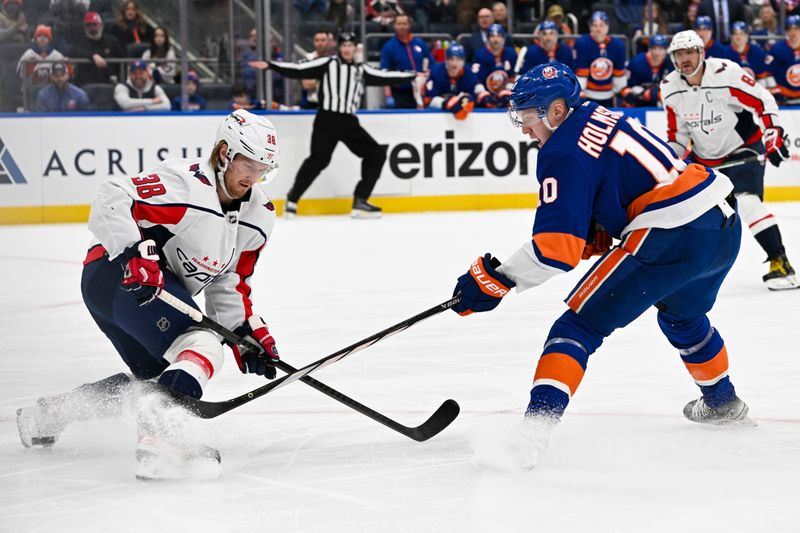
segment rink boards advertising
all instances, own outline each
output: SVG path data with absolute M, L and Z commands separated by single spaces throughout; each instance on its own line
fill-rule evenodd
M 87 220 L 89 204 L 99 183 L 111 176 L 134 175 L 170 157 L 208 157 L 222 113 L 185 114 L 161 114 L 7 115 L 0 117 L 0 223 L 78 222 Z M 435 112 L 364 112 L 358 118 L 374 138 L 387 147 L 387 160 L 372 198 L 388 212 L 520 208 L 536 206 L 536 151 L 518 129 L 511 128 L 505 112 L 475 112 L 464 121 L 456 121 L 450 114 Z M 360 177 L 360 161 L 340 144 L 330 163 L 303 198 L 300 214 L 328 214 L 349 212 L 353 188 Z M 280 208 L 301 162 L 308 154 L 314 113 L 270 113 L 279 134 L 280 149 L 279 170 L 275 180 L 264 187 Z M 781 122 L 789 136 L 794 157 L 778 169 L 768 166 L 766 176 L 767 200 L 800 200 L 800 110 L 781 110 Z M 661 110 L 625 110 L 663 137 L 667 119 Z

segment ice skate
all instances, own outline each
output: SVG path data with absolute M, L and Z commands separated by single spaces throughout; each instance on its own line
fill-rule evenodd
M 17 409 L 17 422 L 20 438 L 24 447 L 40 446 L 49 447 L 54 445 L 67 423 L 51 411 L 51 399 L 41 397 L 34 406 Z
M 380 218 L 382 212 L 381 208 L 371 204 L 365 199 L 355 198 L 353 204 L 351 215 L 352 218 L 360 219 L 367 218 Z
M 800 287 L 800 282 L 797 278 L 794 270 L 785 254 L 781 254 L 775 258 L 770 260 L 770 270 L 762 278 L 768 289 L 776 291 L 794 289 Z
M 547 447 L 551 434 L 557 423 L 557 418 L 527 415 L 521 420 L 517 420 L 511 425 L 506 422 L 496 422 L 494 427 L 486 427 L 474 435 L 473 442 L 473 454 L 472 461 L 475 466 L 482 469 L 510 472 L 528 471 L 533 469 L 538 462 L 540 456 Z
M 518 427 L 517 438 L 512 445 L 512 453 L 520 470 L 532 470 L 537 465 L 540 455 L 546 450 L 552 433 L 558 422 L 557 418 L 545 416 L 526 414 L 525 418 Z
M 289 219 L 294 219 L 297 215 L 297 203 L 293 202 L 287 200 L 285 204 L 284 211 L 284 218 Z
M 702 397 L 686 404 L 683 411 L 684 416 L 691 421 L 699 423 L 715 425 L 756 425 L 753 421 L 747 418 L 749 410 L 748 406 L 740 399 L 736 397 L 731 401 L 714 408 L 707 405 Z
M 138 464 L 136 478 L 145 481 L 176 481 L 188 479 L 215 479 L 221 475 L 221 457 L 219 451 L 203 444 L 191 445 L 177 443 L 151 435 L 139 435 L 135 454 Z

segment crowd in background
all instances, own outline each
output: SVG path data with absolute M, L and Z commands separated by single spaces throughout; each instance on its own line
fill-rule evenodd
M 357 14 L 363 7 L 369 32 L 394 33 L 392 38 L 383 38 L 363 59 L 378 62 L 383 69 L 418 71 L 418 81 L 385 89 L 384 108 L 442 107 L 462 113 L 468 107 L 505 107 L 514 77 L 540 63 L 558 60 L 572 67 L 581 80 L 585 97 L 613 106 L 658 106 L 658 80 L 672 68 L 666 51 L 670 35 L 684 29 L 696 29 L 706 44 L 707 54 L 738 61 L 785 104 L 800 98 L 800 74 L 796 80 L 785 75 L 793 60 L 772 61 L 771 46 L 787 41 L 792 50 L 800 46 L 800 21 L 791 17 L 800 13 L 800 1 L 785 1 L 787 27 L 779 28 L 776 0 L 692 0 L 672 1 L 620 0 L 601 2 L 515 0 L 511 22 L 506 2 L 473 0 L 364 0 L 363 6 L 356 6 L 353 0 L 294 0 L 292 7 L 307 29 L 308 59 L 336 53 L 336 32 L 358 25 Z M 118 4 L 109 0 L 3 0 L 0 12 L 0 61 L 14 62 L 16 77 L 10 81 L 4 69 L 1 102 L 13 91 L 25 93 L 28 110 L 45 111 L 121 110 L 125 111 L 229 109 L 277 109 L 314 108 L 316 104 L 316 81 L 304 80 L 292 102 L 279 75 L 273 74 L 273 103 L 257 98 L 258 63 L 256 29 L 250 31 L 245 44 L 236 50 L 236 81 L 223 85 L 202 81 L 198 71 L 181 72 L 180 62 L 167 28 L 147 21 L 135 0 Z M 273 58 L 284 58 L 275 41 L 270 43 Z M 512 38 L 512 33 L 533 35 L 524 42 Z M 188 83 L 186 99 L 179 90 L 182 78 Z M 426 39 L 416 35 L 433 32 L 438 38 Z M 619 41 L 613 34 L 624 34 L 628 42 Z

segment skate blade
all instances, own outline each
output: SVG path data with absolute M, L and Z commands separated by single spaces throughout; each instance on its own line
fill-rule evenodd
M 206 481 L 210 481 L 218 479 L 222 476 L 222 467 L 220 463 L 214 460 L 206 459 L 191 460 L 184 464 L 162 464 L 156 465 L 141 461 L 135 477 L 138 481 L 155 482 Z
M 790 276 L 785 278 L 779 278 L 768 280 L 764 282 L 766 286 L 769 290 L 774 291 L 791 290 L 800 288 L 800 283 L 794 276 Z
M 377 219 L 381 218 L 381 213 L 379 212 L 372 213 L 359 210 L 353 210 L 351 213 L 351 218 L 356 219 Z

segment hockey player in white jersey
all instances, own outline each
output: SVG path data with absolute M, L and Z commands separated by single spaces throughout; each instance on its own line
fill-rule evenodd
M 689 159 L 710 167 L 741 159 L 763 156 L 776 167 L 789 157 L 784 129 L 778 124 L 778 107 L 772 94 L 761 85 L 737 64 L 729 60 L 704 56 L 703 41 L 693 30 L 678 32 L 672 39 L 668 51 L 676 70 L 665 76 L 661 83 L 661 99 L 667 114 L 667 132 L 669 145 L 680 155 L 688 153 Z M 770 264 L 769 272 L 762 277 L 764 282 L 770 290 L 794 289 L 800 285 L 786 254 L 777 221 L 763 203 L 765 166 L 763 161 L 752 161 L 723 171 L 732 180 L 740 214 L 759 244 L 765 251 Z
M 52 445 L 71 421 L 120 414 L 123 404 L 136 396 L 138 407 L 137 477 L 143 479 L 171 479 L 184 477 L 197 462 L 220 463 L 218 451 L 186 440 L 182 434 L 181 413 L 163 394 L 130 395 L 132 384 L 149 380 L 185 395 L 200 399 L 209 380 L 219 372 L 223 362 L 223 347 L 219 338 L 209 330 L 193 328 L 191 319 L 157 298 L 163 289 L 196 308 L 193 297 L 203 291 L 207 316 L 242 335 L 251 335 L 264 350 L 256 352 L 232 347 L 239 369 L 273 378 L 278 353 L 265 321 L 253 312 L 250 282 L 258 257 L 269 240 L 275 221 L 275 206 L 256 183 L 272 176 L 277 165 L 278 141 L 275 129 L 268 119 L 238 109 L 226 117 L 220 127 L 210 159 L 169 159 L 138 176 L 110 178 L 100 185 L 89 216 L 89 228 L 94 237 L 85 259 L 81 285 L 84 301 L 94 320 L 113 345 L 133 375 L 122 373 L 56 397 L 40 398 L 33 407 L 19 409 L 17 419 L 21 439 L 24 446 Z

